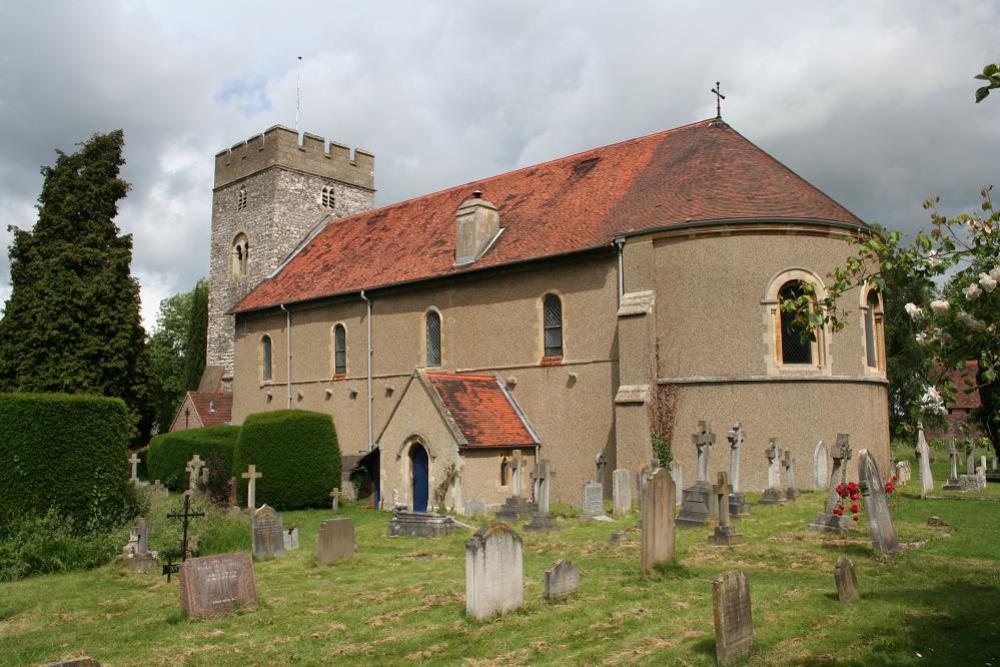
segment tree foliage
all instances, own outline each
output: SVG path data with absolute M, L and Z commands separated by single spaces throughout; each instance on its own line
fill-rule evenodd
M 114 222 L 120 201 L 126 194 L 130 185 L 118 176 L 123 163 L 123 132 L 119 130 L 104 134 L 95 134 L 72 155 L 58 151 L 55 165 L 41 168 L 44 181 L 38 201 L 38 219 L 31 232 L 12 227 L 14 239 L 9 249 L 12 292 L 0 324 L 0 389 L 7 391 L 89 393 L 121 398 L 127 405 L 133 441 L 145 438 L 151 424 L 151 372 L 139 310 L 139 286 L 131 276 L 132 236 L 120 234 Z
M 975 79 L 986 81 L 986 85 L 978 88 L 975 93 L 975 100 L 977 104 L 986 98 L 990 94 L 991 90 L 1000 88 L 1000 64 L 989 64 L 984 67 L 982 73 L 975 75 Z

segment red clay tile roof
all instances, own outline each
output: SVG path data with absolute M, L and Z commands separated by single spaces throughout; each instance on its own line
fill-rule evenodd
M 188 394 L 191 398 L 203 426 L 217 426 L 231 423 L 233 394 L 189 391 Z M 214 411 L 212 410 L 214 400 Z
M 731 128 L 706 120 L 517 170 L 340 219 L 333 220 L 272 278 L 264 281 L 233 309 L 239 312 L 473 270 L 578 251 L 610 244 L 615 236 L 685 222 L 734 219 L 815 219 L 863 226 L 862 221 Z M 470 265 L 455 267 L 455 216 L 458 206 L 477 189 L 498 208 L 504 232 L 482 258 Z
M 966 362 L 965 370 L 950 370 L 946 374 L 949 383 L 955 390 L 953 400 L 948 403 L 947 407 L 970 410 L 979 408 L 982 404 L 978 389 L 976 388 L 978 369 L 978 361 L 971 360 Z M 973 389 L 969 390 L 968 383 L 972 385 Z
M 501 387 L 496 377 L 491 375 L 481 375 L 426 372 L 426 377 L 441 399 L 443 404 L 471 447 L 534 446 L 537 442 L 508 393 Z

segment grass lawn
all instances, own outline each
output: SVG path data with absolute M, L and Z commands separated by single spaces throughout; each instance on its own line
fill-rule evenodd
M 983 495 L 942 494 L 939 499 L 918 500 L 916 478 L 902 492 L 893 511 L 900 540 L 911 546 L 887 563 L 873 556 L 866 529 L 844 539 L 804 531 L 824 500 L 811 492 L 781 507 L 752 506 L 753 517 L 737 522 L 746 544 L 731 549 L 708 546 L 705 528 L 678 532 L 678 565 L 650 578 L 638 575 L 639 535 L 634 529 L 638 514 L 609 523 L 560 520 L 562 531 L 544 535 L 524 533 L 525 606 L 510 615 L 480 622 L 464 616 L 464 530 L 440 540 L 385 537 L 387 514 L 348 506 L 342 513 L 355 521 L 359 550 L 353 559 L 327 566 L 316 566 L 311 555 L 319 522 L 331 515 L 326 511 L 288 512 L 284 524 L 300 526 L 302 549 L 281 559 L 254 564 L 261 605 L 221 620 L 189 621 L 180 614 L 177 582 L 153 575 L 128 575 L 113 567 L 0 584 L 0 664 L 27 664 L 86 654 L 108 665 L 143 664 L 251 665 L 256 664 L 394 664 L 416 662 L 471 665 L 639 663 L 714 665 L 711 581 L 721 570 L 744 569 L 751 582 L 755 636 L 754 654 L 747 664 L 1000 665 L 1000 485 L 994 484 Z M 542 600 L 542 571 L 561 556 L 581 567 L 581 585 L 577 595 L 555 604 Z M 854 559 L 863 600 L 847 606 L 836 601 L 832 567 L 840 554 Z M 607 538 L 615 530 L 627 530 L 627 543 L 612 547 Z M 948 461 L 940 457 L 935 466 L 938 489 Z M 927 527 L 931 514 L 944 519 L 950 528 Z

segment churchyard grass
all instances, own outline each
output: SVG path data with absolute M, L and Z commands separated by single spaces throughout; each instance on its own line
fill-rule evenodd
M 893 509 L 900 541 L 911 546 L 888 561 L 874 557 L 866 529 L 843 538 L 805 531 L 824 498 L 814 492 L 781 506 L 761 507 L 753 495 L 752 517 L 735 522 L 745 544 L 731 548 L 715 548 L 706 543 L 707 528 L 678 530 L 678 564 L 659 568 L 653 577 L 639 576 L 638 513 L 611 523 L 561 519 L 558 533 L 524 534 L 525 606 L 503 617 L 477 622 L 464 615 L 464 543 L 469 531 L 438 539 L 385 537 L 388 514 L 347 506 L 341 514 L 355 521 L 359 552 L 348 560 L 316 567 L 311 554 L 319 524 L 330 512 L 317 510 L 284 513 L 285 527 L 299 526 L 301 550 L 255 565 L 260 607 L 211 621 L 188 621 L 180 612 L 177 583 L 155 575 L 129 575 L 111 567 L 0 584 L 0 664 L 29 664 L 85 653 L 107 664 L 387 664 L 417 662 L 449 664 L 583 664 L 644 662 L 698 665 L 715 664 L 710 581 L 723 570 L 741 569 L 750 577 L 755 633 L 754 652 L 747 664 L 1000 664 L 1000 485 L 991 483 L 983 494 L 941 494 L 942 499 L 918 500 L 916 480 L 902 489 Z M 552 603 L 543 601 L 543 571 L 559 558 L 570 558 L 582 571 L 577 594 Z M 837 602 L 833 571 L 838 555 L 854 560 L 862 599 L 850 605 Z M 621 547 L 607 543 L 610 533 L 624 529 L 628 539 Z M 925 524 L 931 514 L 950 525 L 938 529 Z

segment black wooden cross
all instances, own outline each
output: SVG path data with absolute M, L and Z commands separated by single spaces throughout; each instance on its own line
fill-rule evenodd
M 721 87 L 720 82 L 716 81 L 716 88 L 711 89 L 711 92 L 715 94 L 717 98 L 717 114 L 716 118 L 721 120 L 721 100 L 727 99 L 721 93 Z
M 186 561 L 187 556 L 189 552 L 188 543 L 188 536 L 189 522 L 191 518 L 204 517 L 205 512 L 190 512 L 190 506 L 191 490 L 184 492 L 184 509 L 183 513 L 172 513 L 167 515 L 167 518 L 178 518 L 182 519 L 182 539 L 180 555 L 182 562 Z M 175 551 L 166 553 L 167 563 L 163 565 L 162 573 L 167 576 L 169 583 L 171 574 L 179 572 L 179 565 L 173 562 L 177 554 Z

